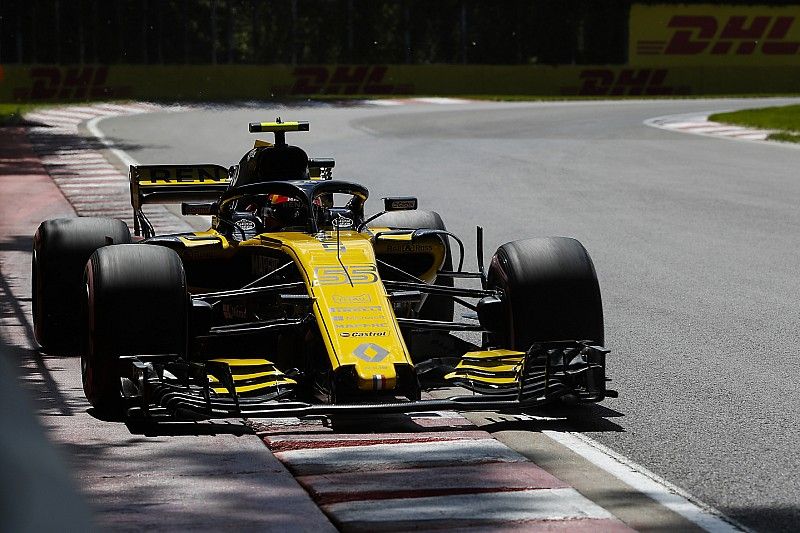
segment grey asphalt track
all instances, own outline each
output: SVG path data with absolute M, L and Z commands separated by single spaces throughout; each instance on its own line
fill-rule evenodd
M 255 137 L 247 133 L 247 122 L 275 119 L 311 121 L 311 133 L 288 135 L 315 156 L 335 156 L 337 163 L 334 176 L 367 184 L 374 198 L 389 195 L 419 195 L 421 208 L 439 210 L 449 228 L 464 236 L 469 251 L 474 249 L 474 224 L 485 226 L 487 258 L 502 242 L 531 236 L 564 235 L 580 239 L 594 258 L 604 296 L 610 371 L 621 396 L 597 408 L 581 411 L 569 421 L 573 426 L 660 475 L 742 523 L 759 530 L 794 530 L 800 518 L 800 444 L 797 348 L 800 343 L 800 209 L 800 149 L 686 135 L 646 127 L 641 121 L 660 115 L 775 105 L 790 101 L 776 100 L 685 100 L 549 103 L 482 103 L 463 105 L 240 107 L 108 119 L 99 126 L 108 137 L 127 146 L 129 155 L 144 163 L 236 162 Z M 367 211 L 379 209 L 380 201 L 371 200 Z M 474 252 L 469 252 L 465 264 L 474 267 Z

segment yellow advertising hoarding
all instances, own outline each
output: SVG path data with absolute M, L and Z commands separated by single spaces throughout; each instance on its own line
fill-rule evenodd
M 631 5 L 629 33 L 629 65 L 698 66 L 749 66 L 800 65 L 800 5 L 775 7 L 771 6 L 713 5 Z
M 662 66 L 658 65 L 616 66 L 602 65 L 588 66 L 385 65 L 350 65 L 258 66 L 250 65 L 192 66 L 87 65 L 67 66 L 43 65 L 7 65 L 0 70 L 5 76 L 0 81 L 0 102 L 53 102 L 121 99 L 206 101 L 320 97 L 401 97 L 417 95 L 469 96 L 474 95 L 528 95 L 532 96 L 641 97 L 696 94 L 800 93 L 800 65 L 746 66 Z

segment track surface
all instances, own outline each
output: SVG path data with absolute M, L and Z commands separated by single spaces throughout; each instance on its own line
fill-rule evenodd
M 800 516 L 797 407 L 800 403 L 800 383 L 796 378 L 800 289 L 797 260 L 800 244 L 799 179 L 800 152 L 783 147 L 684 135 L 646 127 L 641 121 L 660 115 L 786 104 L 789 100 L 689 100 L 685 101 L 469 104 L 456 106 L 223 108 L 172 114 L 151 114 L 103 121 L 100 129 L 138 161 L 150 163 L 236 162 L 254 138 L 245 131 L 248 121 L 282 118 L 312 121 L 311 133 L 289 137 L 315 156 L 336 156 L 335 177 L 366 183 L 375 197 L 417 194 L 422 208 L 439 210 L 450 229 L 464 236 L 469 251 L 474 248 L 474 224 L 485 225 L 487 258 L 502 242 L 531 236 L 564 235 L 579 238 L 593 256 L 604 294 L 611 373 L 622 396 L 571 420 L 571 430 L 579 430 L 654 471 L 737 520 L 758 530 L 793 530 Z M 467 256 L 467 265 L 474 266 L 474 253 Z M 522 429 L 537 431 L 535 422 Z
M 102 530 L 179 530 L 336 531 L 332 525 L 285 468 L 244 425 L 233 423 L 178 423 L 156 428 L 140 428 L 97 419 L 82 394 L 79 357 L 41 352 L 35 346 L 30 319 L 31 236 L 42 219 L 75 216 L 73 210 L 34 154 L 21 129 L 5 129 L 0 147 L 0 358 L 4 374 L 0 398 L 0 423 L 4 429 L 0 443 L 0 506 L 4 511 L 4 531 L 88 530 L 88 502 L 94 512 L 95 525 Z M 29 416 L 32 406 L 57 452 L 36 438 L 37 423 Z M 66 480 L 65 463 L 73 473 L 73 483 Z M 13 383 L 16 371 L 25 394 Z M 73 490 L 73 484 L 82 489 L 86 502 Z

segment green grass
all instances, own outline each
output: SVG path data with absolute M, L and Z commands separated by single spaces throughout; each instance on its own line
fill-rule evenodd
M 710 116 L 709 120 L 722 123 L 780 131 L 769 135 L 767 139 L 786 142 L 800 142 L 800 104 L 787 106 L 753 109 L 714 114 Z
M 783 142 L 789 142 L 800 143 L 800 134 L 795 134 L 787 132 L 780 132 L 778 133 L 773 133 L 768 135 L 767 140 L 773 140 Z
M 22 115 L 44 106 L 41 104 L 18 104 L 0 103 L 0 127 L 7 126 L 13 126 L 26 125 Z

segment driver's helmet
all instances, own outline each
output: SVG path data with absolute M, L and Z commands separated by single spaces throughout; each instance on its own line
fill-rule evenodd
M 306 210 L 302 203 L 296 199 L 280 195 L 273 194 L 268 196 L 267 200 L 259 207 L 257 207 L 257 215 L 261 221 L 265 231 L 278 231 L 288 227 L 304 225 L 307 218 Z

